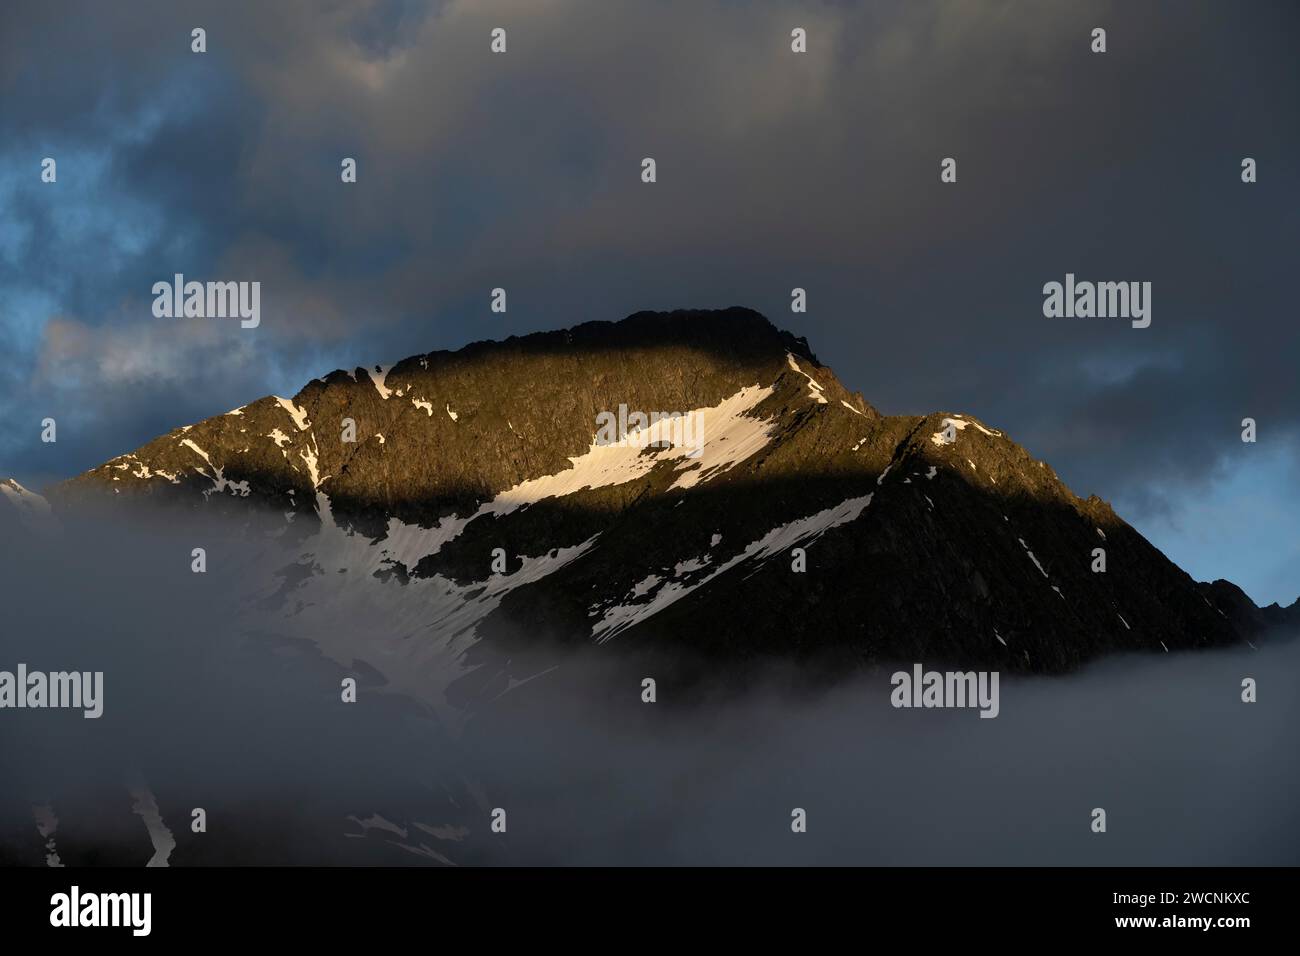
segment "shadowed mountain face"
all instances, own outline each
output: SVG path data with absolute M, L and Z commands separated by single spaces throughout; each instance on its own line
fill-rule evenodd
M 412 357 L 392 367 L 333 372 L 289 398 L 270 397 L 171 433 L 48 491 L 56 510 L 89 499 L 177 504 L 239 519 L 270 515 L 276 539 L 248 567 L 261 589 L 258 608 L 278 615 L 276 630 L 311 639 L 344 664 L 357 660 L 356 640 L 331 636 L 356 624 L 375 653 L 366 659 L 390 685 L 456 707 L 499 694 L 547 667 L 546 647 L 631 647 L 666 667 L 700 659 L 735 673 L 771 655 L 842 669 L 896 660 L 957 663 L 1020 671 L 1062 672 L 1102 653 L 1123 650 L 1169 651 L 1239 642 L 1300 617 L 1300 606 L 1261 610 L 1225 582 L 1199 586 L 1097 498 L 1076 498 L 1051 469 L 992 426 L 959 413 L 883 417 L 818 361 L 806 345 L 747 309 L 640 314 L 624 320 Z

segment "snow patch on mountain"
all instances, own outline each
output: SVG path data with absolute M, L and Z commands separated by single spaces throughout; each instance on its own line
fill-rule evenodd
M 873 493 L 862 497 L 848 499 L 833 507 L 774 528 L 761 538 L 751 543 L 711 573 L 692 583 L 673 581 L 662 583 L 646 603 L 625 603 L 602 609 L 598 606 L 590 609 L 589 616 L 602 615 L 592 628 L 592 637 L 599 643 L 605 643 L 622 632 L 656 614 L 731 569 L 748 560 L 765 560 L 798 544 L 811 543 L 832 528 L 854 521 L 872 501 Z M 633 596 L 641 596 L 639 584 Z
M 130 791 L 134 801 L 132 811 L 141 817 L 147 829 L 155 853 L 145 867 L 167 867 L 169 858 L 176 846 L 176 840 L 170 829 L 165 825 L 154 794 L 146 788 L 138 788 Z
M 473 667 L 464 661 L 464 652 L 479 640 L 475 628 L 514 589 L 535 582 L 575 561 L 594 546 L 598 535 L 571 547 L 553 549 L 543 556 L 522 556 L 520 569 L 511 574 L 496 574 L 462 585 L 439 574 L 411 578 L 404 584 L 380 576 L 398 561 L 410 568 L 423 555 L 434 553 L 461 531 L 470 519 L 447 519 L 434 529 L 418 528 L 390 518 L 387 538 L 376 541 L 339 527 L 333 519 L 327 495 L 318 489 L 317 502 L 321 520 L 320 530 L 303 544 L 302 561 L 314 571 L 287 593 L 280 629 L 287 634 L 313 642 L 324 655 L 347 667 L 360 658 L 386 679 L 382 691 L 403 694 L 423 703 L 452 727 L 465 718 L 446 701 L 446 687 Z M 266 553 L 267 598 L 271 597 L 279 581 L 274 562 L 283 563 L 283 552 L 272 550 Z M 316 466 L 313 454 L 303 456 L 316 479 Z
M 290 400 L 277 396 L 272 396 L 290 416 L 299 431 L 305 431 L 310 427 L 310 423 L 307 419 L 306 411 L 298 407 Z
M 792 353 L 787 352 L 787 362 L 790 368 L 797 372 L 807 379 L 809 386 L 809 393 L 808 397 L 820 404 L 825 404 L 829 403 L 823 393 L 823 388 L 810 374 L 806 372 L 800 367 Z
M 1033 552 L 1028 547 L 1022 537 L 1017 539 L 1028 556 L 1045 578 L 1048 578 L 1049 576 Z
M 214 465 L 206 452 L 191 439 L 182 439 L 181 445 L 189 448 L 201 457 L 213 472 L 209 474 L 198 466 L 193 466 L 196 472 L 212 481 L 213 487 L 202 492 L 205 498 L 214 493 L 224 493 L 227 489 L 239 497 L 247 497 L 252 492 L 247 480 L 236 482 L 224 478 L 224 469 Z
M 972 425 L 982 433 L 991 437 L 1002 437 L 1002 432 L 995 430 L 990 430 L 982 425 L 977 421 L 971 420 L 965 423 Z M 959 420 L 964 420 L 965 416 L 958 414 L 954 416 Z M 958 428 L 963 427 L 959 425 Z
M 54 836 L 57 831 L 59 822 L 51 805 L 47 803 L 34 806 L 32 810 L 38 833 L 45 842 L 46 858 L 46 867 L 59 868 L 64 866 L 59 857 Z
M 637 433 L 638 441 L 615 444 L 600 444 L 595 436 L 587 453 L 569 459 L 572 466 L 562 471 L 521 482 L 484 504 L 474 517 L 485 514 L 505 515 L 523 506 L 552 497 L 560 497 L 588 489 L 613 486 L 642 478 L 661 462 L 674 461 L 683 472 L 670 488 L 688 489 L 717 476 L 756 453 L 768 444 L 775 430 L 775 422 L 753 416 L 751 410 L 774 392 L 771 387 L 749 386 L 716 405 L 685 413 L 703 422 L 703 438 L 698 457 L 694 455 L 695 448 L 685 445 L 659 449 L 652 446 L 673 439 L 673 421 L 664 418 Z
M 366 369 L 369 376 L 377 391 L 382 399 L 386 400 L 394 393 L 385 386 L 386 377 L 393 366 L 381 366 L 377 365 Z
M 973 426 L 979 431 L 986 435 L 993 437 L 1001 437 L 1002 433 L 997 431 L 986 428 L 977 422 L 965 420 L 960 414 L 949 417 L 944 417 L 941 422 L 941 429 L 931 435 L 930 441 L 937 446 L 952 444 L 947 438 L 946 433 L 949 426 L 958 431 L 964 430 L 968 425 Z
M 710 562 L 710 557 L 706 554 L 705 556 L 692 558 L 682 561 L 676 563 L 674 567 L 674 577 L 680 577 L 705 568 Z

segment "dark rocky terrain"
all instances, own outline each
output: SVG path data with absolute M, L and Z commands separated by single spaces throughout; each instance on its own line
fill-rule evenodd
M 1096 497 L 1078 498 L 1051 469 L 994 427 L 958 413 L 884 417 L 817 360 L 808 346 L 750 310 L 654 313 L 409 358 L 388 369 L 337 371 L 312 381 L 290 400 L 270 397 L 163 436 L 47 492 L 57 511 L 89 498 L 170 504 L 240 515 L 269 512 L 301 555 L 278 567 L 267 600 L 284 608 L 298 635 L 314 637 L 349 598 L 385 609 L 373 627 L 425 647 L 399 674 L 416 682 L 454 650 L 457 679 L 438 681 L 451 701 L 506 687 L 536 671 L 538 646 L 630 647 L 666 662 L 686 656 L 736 667 L 775 656 L 841 669 L 892 661 L 945 661 L 1017 671 L 1062 672 L 1109 651 L 1177 651 L 1254 639 L 1270 627 L 1300 623 L 1300 606 L 1261 609 L 1229 583 L 1197 584 Z M 646 412 L 703 410 L 704 446 L 698 459 L 677 448 L 596 448 L 597 416 L 621 406 Z M 356 442 L 341 441 L 346 419 L 355 421 Z M 806 571 L 794 571 L 794 547 L 805 550 Z M 504 574 L 492 568 L 497 548 L 506 553 Z M 1106 571 L 1092 571 L 1098 548 L 1105 552 Z

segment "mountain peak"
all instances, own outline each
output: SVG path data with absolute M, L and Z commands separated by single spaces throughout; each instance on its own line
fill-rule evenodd
M 328 615 L 352 589 L 408 621 L 410 600 L 435 633 L 469 634 L 478 654 L 498 653 L 501 668 L 527 640 L 623 641 L 673 648 L 690 633 L 692 652 L 746 658 L 761 653 L 830 655 L 850 664 L 922 654 L 1025 670 L 1064 670 L 1110 649 L 1166 650 L 1231 642 L 1243 636 L 1234 624 L 1248 609 L 1228 593 L 1199 587 L 1097 498 L 1079 499 L 1053 471 L 998 429 L 962 412 L 884 417 L 819 363 L 806 344 L 749 309 L 655 312 L 410 357 L 392 366 L 338 370 L 309 383 L 292 398 L 270 396 L 169 433 L 50 491 L 57 501 L 107 494 L 112 500 L 165 500 L 244 515 L 258 505 L 300 554 L 284 599 L 297 609 L 285 626 L 328 630 Z

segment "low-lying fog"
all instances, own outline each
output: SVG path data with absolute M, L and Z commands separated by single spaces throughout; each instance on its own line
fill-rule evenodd
M 386 692 L 366 656 L 376 623 L 341 615 L 335 627 L 355 639 L 355 663 L 326 659 L 307 641 L 284 639 L 279 611 L 249 614 L 242 544 L 189 518 L 162 529 L 89 522 L 76 532 L 7 543 L 1 555 L 0 671 L 103 671 L 103 716 L 86 720 L 79 711 L 0 709 L 0 863 L 167 863 L 842 864 L 1300 864 L 1299 641 L 1278 639 L 1206 653 L 1132 655 L 1104 660 L 1070 677 L 1001 678 L 998 718 L 980 720 L 977 710 L 893 709 L 889 665 L 814 694 L 789 692 L 782 672 L 740 694 L 678 688 L 665 677 L 652 704 L 641 701 L 641 672 L 615 643 L 557 660 L 555 667 L 451 726 L 422 703 Z M 192 574 L 189 549 L 201 540 L 208 549 L 208 573 Z M 151 838 L 141 794 L 153 794 L 162 817 Z M 358 702 L 342 702 L 340 680 L 358 678 Z M 1242 703 L 1242 679 L 1257 681 L 1258 702 Z M 191 831 L 192 809 L 206 810 L 207 832 Z M 791 832 L 793 809 L 806 810 L 807 832 Z M 1106 811 L 1106 833 L 1092 832 L 1094 807 Z M 489 829 L 495 808 L 505 810 L 505 833 Z

